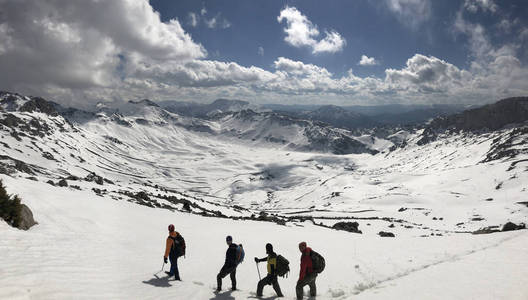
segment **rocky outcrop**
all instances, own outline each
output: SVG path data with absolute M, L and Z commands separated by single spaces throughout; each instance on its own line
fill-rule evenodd
M 350 232 L 357 233 L 361 234 L 362 232 L 363 231 L 359 230 L 359 226 L 358 222 L 338 222 L 332 226 L 332 228 L 338 230 L 342 230 Z
M 449 129 L 457 131 L 461 130 L 468 131 L 491 131 L 498 130 L 509 124 L 522 123 L 528 120 L 528 97 L 514 97 L 501 100 L 493 104 L 486 105 L 478 108 L 467 110 L 461 113 L 445 117 L 441 117 L 436 119 L 431 122 L 430 127 L 434 129 Z
M 30 229 L 30 228 L 38 223 L 34 220 L 32 211 L 29 208 L 29 207 L 24 204 L 21 204 L 20 213 L 20 221 L 18 227 L 19 229 L 26 230 Z
M 52 116 L 56 116 L 59 114 L 58 113 L 54 106 L 51 102 L 45 100 L 45 99 L 38 97 L 32 97 L 31 100 L 25 103 L 21 106 L 19 110 L 23 112 L 33 112 L 35 111 L 44 113 Z
M 395 237 L 395 234 L 390 232 L 387 232 L 381 231 L 377 234 L 381 237 Z

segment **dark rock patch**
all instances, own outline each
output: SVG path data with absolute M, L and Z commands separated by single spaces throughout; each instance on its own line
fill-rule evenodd
M 387 232 L 381 231 L 377 234 L 381 237 L 395 237 L 395 234 L 390 232 Z
M 359 223 L 357 222 L 338 222 L 333 225 L 332 228 L 338 230 L 342 230 L 355 233 L 360 233 L 361 235 L 362 231 L 360 230 L 359 229 Z
M 27 230 L 38 223 L 34 220 L 33 214 L 29 207 L 24 204 L 21 204 L 20 217 L 20 222 L 18 228 L 20 229 Z
M 63 187 L 68 187 L 68 183 L 65 179 L 61 179 L 57 184 L 58 186 Z
M 512 231 L 517 230 L 526 229 L 526 225 L 523 223 L 521 223 L 518 225 L 512 222 L 508 222 L 502 226 L 502 231 Z

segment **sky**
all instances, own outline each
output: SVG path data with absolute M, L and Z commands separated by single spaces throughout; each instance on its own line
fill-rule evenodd
M 209 102 L 219 98 L 238 99 L 254 103 L 359 105 L 402 104 L 486 104 L 509 96 L 528 96 L 528 2 L 524 0 L 456 0 L 444 1 L 422 0 L 381 0 L 329 1 L 215 0 L 208 1 L 186 0 L 40 0 L 0 0 L 0 90 L 40 96 L 71 106 L 89 106 L 102 101 L 123 101 L 140 99 Z

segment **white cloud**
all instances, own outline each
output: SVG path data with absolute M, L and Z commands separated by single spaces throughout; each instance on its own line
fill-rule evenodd
M 473 13 L 475 13 L 479 10 L 481 10 L 485 12 L 488 11 L 492 13 L 494 13 L 498 11 L 498 7 L 495 3 L 494 0 L 465 0 L 464 3 L 464 7 L 469 11 Z
M 200 12 L 200 13 L 203 17 L 207 12 L 207 11 L 205 7 L 203 7 Z
M 380 63 L 373 57 L 369 57 L 365 55 L 362 55 L 361 59 L 358 63 L 358 65 L 365 66 L 370 66 L 377 65 Z
M 400 22 L 414 29 L 419 29 L 419 26 L 430 18 L 431 14 L 431 5 L 430 0 L 384 0 L 385 4 L 391 12 L 395 13 Z
M 257 51 L 258 55 L 263 56 L 264 56 L 264 48 L 261 46 L 259 46 Z
M 286 34 L 285 41 L 295 47 L 308 47 L 312 48 L 312 54 L 326 52 L 333 53 L 341 51 L 346 44 L 346 40 L 336 31 L 325 31 L 325 37 L 320 40 L 316 40 L 320 33 L 316 26 L 310 20 L 294 7 L 287 7 L 282 10 L 277 18 L 278 22 L 281 23 L 285 19 L 287 26 L 284 30 Z
M 470 74 L 466 71 L 461 70 L 455 66 L 433 56 L 425 56 L 420 54 L 416 54 L 411 58 L 407 60 L 406 67 L 400 70 L 390 69 L 386 69 L 386 82 L 397 88 L 414 88 L 420 91 L 429 92 L 447 92 L 452 89 L 461 86 L 471 78 Z
M 189 25 L 193 27 L 196 27 L 198 25 L 199 21 L 199 17 L 196 13 L 192 12 L 190 12 L 188 16 L 189 21 L 188 22 Z
M 210 19 L 205 19 L 204 21 L 207 27 L 211 29 L 220 28 L 225 29 L 231 27 L 231 23 L 226 19 L 221 16 L 219 12 L 216 16 Z
M 255 66 L 242 66 L 235 62 L 222 62 L 205 59 L 207 52 L 184 31 L 177 20 L 163 22 L 147 1 L 95 1 L 73 0 L 64 2 L 19 0 L 15 1 L 0 1 L 0 69 L 10 71 L 0 73 L 0 89 L 42 96 L 76 105 L 80 99 L 95 100 L 129 99 L 143 97 L 156 100 L 169 99 L 210 100 L 221 96 L 246 99 L 258 102 L 278 101 L 320 102 L 322 98 L 329 102 L 346 104 L 352 102 L 374 104 L 382 102 L 424 102 L 493 101 L 507 96 L 528 94 L 526 83 L 528 71 L 515 54 L 520 48 L 516 44 L 498 47 L 492 44 L 483 26 L 466 21 L 460 13 L 454 26 L 459 34 L 468 36 L 473 55 L 470 67 L 463 69 L 438 58 L 419 54 L 413 55 L 401 69 L 395 68 L 387 69 L 384 78 L 356 76 L 351 70 L 339 77 L 324 67 L 282 57 L 277 58 L 269 71 Z M 326 33 L 326 38 L 315 40 L 319 33 L 317 27 L 295 9 L 291 9 L 288 16 L 280 14 L 288 24 L 286 33 L 292 44 L 311 47 L 312 51 L 329 52 L 338 47 L 340 34 Z M 361 61 L 376 60 L 365 55 Z M 520 37 L 528 37 L 528 33 L 523 33 Z

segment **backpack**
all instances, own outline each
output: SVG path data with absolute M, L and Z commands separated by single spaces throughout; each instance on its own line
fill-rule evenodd
M 237 259 L 238 257 L 237 265 L 243 262 L 245 256 L 245 252 L 241 243 L 237 247 Z
M 289 265 L 289 261 L 281 255 L 278 255 L 276 259 L 276 275 L 283 277 L 290 271 Z
M 312 261 L 312 265 L 314 272 L 319 273 L 323 272 L 323 271 L 325 268 L 325 259 L 318 253 L 312 250 L 310 254 Z
M 180 234 L 179 233 L 176 237 L 172 237 L 168 236 L 173 240 L 173 242 L 171 250 L 171 255 L 173 255 L 177 257 L 184 256 L 186 253 L 186 244 L 184 239 L 182 235 Z

